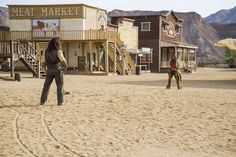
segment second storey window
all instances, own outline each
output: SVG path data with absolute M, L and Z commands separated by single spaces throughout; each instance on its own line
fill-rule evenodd
M 175 26 L 175 29 L 176 33 L 180 33 L 180 27 L 179 26 Z
M 167 29 L 167 24 L 162 24 L 162 30 L 166 31 Z
M 150 26 L 151 22 L 141 22 L 141 31 L 150 31 Z

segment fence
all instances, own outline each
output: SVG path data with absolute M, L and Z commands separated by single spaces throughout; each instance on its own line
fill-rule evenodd
M 199 62 L 198 61 L 197 66 L 200 67 L 215 68 L 229 68 L 229 64 L 226 62 Z
M 66 30 L 62 30 L 64 31 L 0 31 L 0 41 L 8 41 L 12 40 L 14 41 L 23 40 L 27 41 L 38 40 L 48 40 L 52 38 L 53 37 L 58 37 L 62 39 L 60 40 L 104 40 L 115 41 L 116 39 L 116 32 L 107 31 L 95 30 L 70 30 L 72 31 Z

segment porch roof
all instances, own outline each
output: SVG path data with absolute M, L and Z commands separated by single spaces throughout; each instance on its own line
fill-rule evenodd
M 178 47 L 187 48 L 194 49 L 198 49 L 198 46 L 186 43 L 181 42 L 167 41 L 164 40 L 160 42 L 160 46 L 163 47 Z

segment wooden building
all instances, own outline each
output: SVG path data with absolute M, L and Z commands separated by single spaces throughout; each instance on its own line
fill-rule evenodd
M 139 15 L 138 13 L 133 15 L 128 12 L 123 11 L 121 16 L 111 16 L 111 24 L 117 24 L 120 18 L 128 18 L 134 20 L 134 25 L 138 27 L 139 32 L 138 33 L 138 45 L 139 49 L 146 47 L 153 49 L 151 56 L 149 55 L 143 57 L 139 64 L 143 64 L 148 66 L 147 62 L 151 63 L 150 64 L 150 68 L 152 72 L 166 72 L 168 69 L 169 62 L 171 55 L 175 54 L 179 60 L 183 68 L 187 68 L 196 69 L 196 52 L 197 46 L 181 42 L 181 38 L 183 30 L 183 20 L 179 19 L 173 11 L 165 12 L 160 12 L 153 14 L 145 14 Z
M 14 66 L 17 61 L 22 61 L 32 72 L 34 74 L 39 77 L 42 70 L 40 63 L 40 59 L 43 51 L 46 49 L 48 41 L 53 37 L 58 37 L 61 39 L 63 52 L 69 66 L 69 70 L 74 72 L 91 73 L 98 71 L 105 74 L 113 73 L 124 74 L 133 74 L 135 71 L 135 66 L 126 49 L 121 49 L 122 42 L 117 32 L 116 31 L 107 29 L 107 11 L 99 8 L 82 4 L 64 4 L 62 5 L 9 5 L 10 31 L 0 31 L 0 56 L 9 57 L 11 58 L 12 76 L 14 72 Z M 119 54 L 123 54 L 121 59 Z

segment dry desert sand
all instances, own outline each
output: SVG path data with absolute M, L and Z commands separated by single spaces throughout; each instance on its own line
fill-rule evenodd
M 222 69 L 199 69 L 194 74 L 183 74 L 183 90 L 177 90 L 176 85 L 173 81 L 171 90 L 165 90 L 165 86 L 167 82 L 167 74 L 144 74 L 140 76 L 95 76 L 65 75 L 65 89 L 70 92 L 70 95 L 65 95 L 65 104 L 61 107 L 56 106 L 56 88 L 54 82 L 51 88 L 48 102 L 43 106 L 39 106 L 39 100 L 44 80 L 32 78 L 30 74 L 22 74 L 22 82 L 0 80 L 0 156 L 7 157 L 79 157 L 198 157 L 236 157 L 236 70 Z M 0 74 L 0 76 L 8 75 L 10 74 Z

